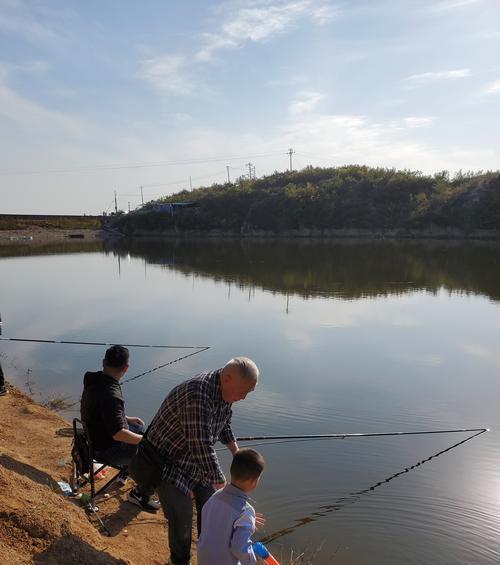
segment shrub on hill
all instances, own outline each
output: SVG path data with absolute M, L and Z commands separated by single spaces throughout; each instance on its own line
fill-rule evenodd
M 234 233 L 251 233 L 257 230 L 278 233 L 289 230 L 320 229 L 407 230 L 433 228 L 455 228 L 467 232 L 477 230 L 495 230 L 500 228 L 500 172 L 459 173 L 451 179 L 446 170 L 431 176 L 415 171 L 389 169 L 352 165 L 335 168 L 307 167 L 299 171 L 275 173 L 255 180 L 241 179 L 235 184 L 216 184 L 189 192 L 185 190 L 149 203 L 140 211 L 121 217 L 118 221 L 121 230 L 130 233 L 143 229 L 158 231 L 208 231 L 218 230 Z M 198 207 L 175 211 L 172 215 L 154 211 L 156 204 L 196 200 Z

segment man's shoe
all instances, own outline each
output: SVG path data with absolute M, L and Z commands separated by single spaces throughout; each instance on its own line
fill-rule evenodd
M 5 386 L 1 386 L 3 387 L 0 387 L 0 396 L 3 396 L 7 394 L 8 392 L 7 388 Z
M 129 502 L 138 506 L 143 510 L 147 512 L 153 513 L 161 508 L 161 504 L 149 496 L 141 494 L 135 487 L 129 492 L 128 497 Z

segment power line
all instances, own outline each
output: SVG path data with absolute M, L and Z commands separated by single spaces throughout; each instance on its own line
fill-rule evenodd
M 165 182 L 151 183 L 146 183 L 141 186 L 145 187 L 155 187 L 168 186 L 188 182 L 186 181 L 190 179 L 183 178 L 178 180 Z M 218 172 L 196 177 L 190 177 L 191 181 L 200 180 L 207 178 L 211 178 L 225 174 L 224 171 L 218 171 Z
M 80 167 L 53 169 L 22 171 L 0 171 L 0 175 L 5 176 L 45 174 L 54 174 L 78 172 L 88 172 L 112 170 L 157 167 L 179 165 L 187 165 L 200 164 L 214 162 L 220 162 L 245 159 L 251 157 L 262 157 L 283 155 L 283 152 L 278 152 L 274 153 L 260 153 L 209 158 L 199 158 L 185 159 L 166 161 L 148 162 L 128 164 L 100 165 L 92 167 Z

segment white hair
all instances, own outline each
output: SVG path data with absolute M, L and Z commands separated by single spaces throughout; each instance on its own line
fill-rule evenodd
M 259 375 L 259 370 L 256 364 L 250 359 L 246 357 L 235 357 L 227 362 L 223 369 L 225 371 L 229 369 L 230 370 L 234 368 L 238 369 L 240 375 L 243 379 L 253 382 L 257 382 Z

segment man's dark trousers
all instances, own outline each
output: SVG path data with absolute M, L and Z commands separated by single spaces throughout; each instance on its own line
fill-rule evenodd
M 170 558 L 172 565 L 189 565 L 191 553 L 192 527 L 193 510 L 191 497 L 185 494 L 168 481 L 162 480 L 159 487 L 158 492 L 159 497 L 164 514 L 168 522 L 168 534 L 170 550 Z M 198 536 L 201 531 L 201 515 L 202 507 L 215 491 L 212 485 L 205 486 L 199 483 L 193 490 L 197 513 L 197 522 Z

